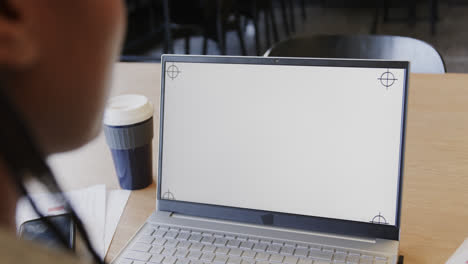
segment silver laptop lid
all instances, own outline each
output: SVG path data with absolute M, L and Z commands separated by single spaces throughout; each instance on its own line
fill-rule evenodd
M 158 209 L 200 216 L 303 229 L 369 236 L 397 240 L 399 233 L 408 64 L 407 62 L 381 61 L 200 56 L 162 56 L 162 81 L 159 165 Z

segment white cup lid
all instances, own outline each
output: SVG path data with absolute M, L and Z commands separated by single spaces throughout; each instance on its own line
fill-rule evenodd
M 146 120 L 153 116 L 153 112 L 154 112 L 152 103 L 146 97 L 142 95 L 132 94 L 126 94 L 113 97 L 109 100 L 105 110 L 104 117 L 104 124 L 111 126 L 121 126 L 135 124 Z

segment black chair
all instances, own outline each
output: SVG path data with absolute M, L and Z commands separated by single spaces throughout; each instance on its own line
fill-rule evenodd
M 260 41 L 260 33 L 259 29 L 260 17 L 260 13 L 264 13 L 263 14 L 265 29 L 265 33 L 266 47 L 269 47 L 271 44 L 271 35 L 273 36 L 273 43 L 279 41 L 279 35 L 276 20 L 275 13 L 273 7 L 273 0 L 236 0 L 235 3 L 236 12 L 242 16 L 246 21 L 251 20 L 255 29 L 255 47 L 257 57 L 261 54 Z M 285 26 L 287 22 L 283 16 Z M 283 9 L 283 14 L 285 14 L 285 9 Z M 270 27 L 271 26 L 272 35 L 270 31 Z M 287 25 L 285 31 L 288 28 Z
M 204 37 L 203 50 L 204 55 L 207 51 L 207 40 L 211 39 L 217 42 L 222 55 L 226 55 L 226 42 L 225 40 L 227 31 L 236 31 L 239 39 L 242 54 L 246 56 L 246 50 L 240 23 L 240 15 L 234 12 L 232 5 L 233 0 L 200 0 L 196 1 L 188 0 L 157 0 L 161 3 L 164 20 L 164 53 L 174 53 L 173 43 L 173 39 L 183 37 L 185 40 L 185 53 L 190 54 L 190 36 L 201 35 Z
M 155 10 L 154 2 L 151 0 L 126 0 L 127 12 L 127 30 L 124 43 L 124 54 L 138 54 L 146 49 L 152 47 L 151 43 L 153 43 L 163 31 L 163 27 L 158 26 L 158 21 L 162 21 L 162 17 Z
M 239 40 L 241 54 L 245 56 L 247 52 L 243 33 L 241 16 L 238 9 L 235 6 L 235 0 L 204 0 L 205 6 L 204 8 L 205 14 L 203 50 L 203 54 L 207 54 L 207 42 L 209 38 L 217 42 L 222 55 L 226 55 L 226 33 L 229 31 L 235 31 Z
M 173 46 L 173 39 L 181 38 L 185 38 L 185 52 L 189 54 L 190 48 L 190 37 L 194 35 L 202 35 L 203 29 L 200 25 L 193 23 L 185 23 L 177 24 L 170 20 L 169 0 L 126 0 L 127 10 L 127 32 L 124 44 L 124 54 L 141 54 L 158 44 L 163 43 L 163 53 L 174 53 Z
M 310 57 L 333 58 L 383 59 L 390 60 L 401 60 L 410 61 L 410 71 L 416 73 L 446 73 L 446 67 L 442 57 L 436 49 L 427 43 L 417 39 L 406 37 L 396 36 L 374 35 L 317 35 L 313 36 L 306 36 L 291 38 L 280 42 L 271 47 L 263 56 L 286 57 Z
M 190 37 L 197 35 L 202 35 L 204 31 L 203 25 L 201 25 L 205 15 L 200 1 L 190 1 L 176 0 L 172 1 L 166 0 L 155 0 L 155 1 L 162 11 L 164 34 L 164 44 L 163 53 L 174 53 L 174 39 L 184 38 L 185 42 L 185 53 L 190 54 Z
M 289 0 L 287 1 L 289 12 L 289 16 L 291 27 L 291 32 L 294 33 L 296 32 L 295 14 L 294 10 L 297 3 L 293 0 Z M 307 17 L 306 8 L 306 0 L 300 0 L 299 2 L 302 21 L 305 21 Z M 281 7 L 283 11 L 283 17 L 287 16 L 284 14 L 286 11 L 285 12 L 284 1 L 286 0 L 281 0 Z M 289 29 L 286 22 L 285 22 L 287 30 L 287 36 L 289 36 Z M 283 19 L 286 20 L 286 18 Z

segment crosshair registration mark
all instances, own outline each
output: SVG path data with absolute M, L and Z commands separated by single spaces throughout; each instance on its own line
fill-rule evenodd
M 174 65 L 174 63 L 171 64 L 173 65 L 170 65 L 167 69 L 167 74 L 170 79 L 171 77 L 171 80 L 174 80 L 181 72 L 178 68 L 178 67 Z
M 168 200 L 175 200 L 174 194 L 171 192 L 169 191 L 171 190 L 167 190 L 164 194 L 163 192 L 162 198 Z
M 387 68 L 387 71 L 382 74 L 378 80 L 380 80 L 381 84 L 386 87 L 387 91 L 388 89 L 388 88 L 394 84 L 397 79 L 395 77 Z
M 369 222 L 376 224 L 388 224 L 387 220 L 383 216 L 379 211 L 379 214 L 373 217 L 373 219 Z

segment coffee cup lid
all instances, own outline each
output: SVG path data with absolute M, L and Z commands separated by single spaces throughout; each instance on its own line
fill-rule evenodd
M 132 94 L 126 94 L 113 97 L 108 101 L 105 111 L 104 116 L 104 124 L 111 126 L 121 126 L 135 124 L 146 120 L 153 116 L 153 112 L 154 112 L 152 103 L 148 99 L 148 98 L 142 95 Z

